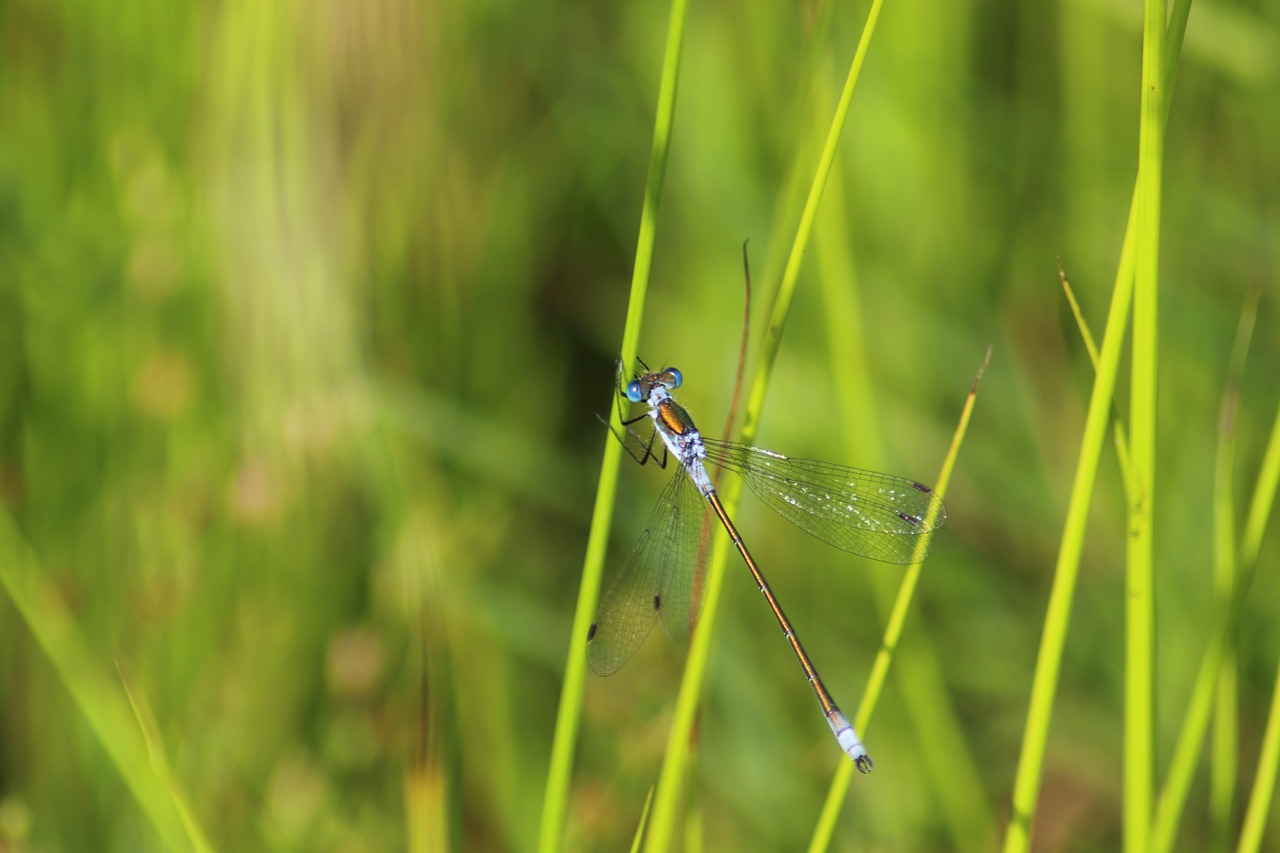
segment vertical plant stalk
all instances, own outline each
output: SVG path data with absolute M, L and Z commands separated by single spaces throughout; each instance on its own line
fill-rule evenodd
M 1134 272 L 1134 210 L 1138 202 L 1135 194 L 1118 269 L 1086 419 L 1082 443 L 1058 555 L 1032 685 L 1030 704 L 1014 785 L 1012 806 L 1006 830 L 1004 853 L 1015 853 L 1029 849 L 1030 827 L 1039 791 L 1048 734 L 1079 567 L 1088 512 L 1091 504 L 1101 450 L 1111 418 L 1112 401 L 1129 314 Z
M 1155 702 L 1155 608 L 1154 513 L 1157 427 L 1158 317 L 1159 262 L 1163 155 L 1162 109 L 1166 13 L 1164 0 L 1145 0 L 1139 145 L 1131 389 L 1131 460 L 1125 596 L 1126 615 L 1124 731 L 1124 796 L 1123 821 L 1125 848 L 1135 853 L 1146 849 L 1153 815 Z
M 606 435 L 600 476 L 572 630 L 545 791 L 539 838 L 539 851 L 550 853 L 561 848 L 566 817 L 570 779 L 585 690 L 587 632 L 597 606 L 615 498 L 622 445 Z M 672 0 L 648 171 L 629 301 L 620 356 L 623 365 L 634 365 L 651 270 L 658 208 L 668 159 L 673 123 L 687 6 L 687 0 Z M 620 430 L 620 416 L 612 398 L 618 392 L 613 388 L 608 408 L 612 430 Z
M 1095 382 L 1091 395 L 1077 468 L 1057 561 L 1033 682 L 1028 717 L 1014 783 L 1013 799 L 1004 844 L 1005 853 L 1028 850 L 1030 842 L 1030 828 L 1040 787 L 1046 744 L 1080 560 L 1087 517 L 1116 380 L 1134 284 L 1136 223 L 1141 184 L 1136 183 L 1101 350 L 1097 360 Z M 1190 0 L 1177 0 L 1168 27 L 1168 50 L 1163 69 L 1163 96 L 1157 102 L 1160 133 L 1164 130 L 1177 70 L 1176 63 L 1190 10 Z M 1130 489 L 1129 482 L 1130 466 L 1126 466 L 1126 489 Z

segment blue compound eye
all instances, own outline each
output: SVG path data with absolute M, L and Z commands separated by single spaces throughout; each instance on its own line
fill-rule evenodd
M 678 387 L 682 384 L 683 378 L 681 373 L 676 367 L 667 367 L 664 372 L 664 384 L 673 389 Z
M 626 396 L 631 402 L 636 403 L 641 402 L 644 396 L 641 384 L 638 380 L 634 380 L 627 385 L 625 391 Z

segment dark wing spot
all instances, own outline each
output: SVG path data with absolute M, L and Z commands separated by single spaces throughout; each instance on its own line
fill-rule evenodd
M 594 637 L 598 627 L 598 623 L 594 623 L 589 627 L 588 638 L 588 642 L 592 641 Z
M 897 513 L 898 517 L 909 524 L 916 525 L 921 524 L 922 520 L 921 518 L 904 513 Z
M 922 492 L 927 494 L 931 494 L 933 490 L 927 486 L 919 483 L 912 483 L 913 487 L 918 490 Z
M 661 595 L 654 595 L 654 608 L 656 612 L 661 609 Z

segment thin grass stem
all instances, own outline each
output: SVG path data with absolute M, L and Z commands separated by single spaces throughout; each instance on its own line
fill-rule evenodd
M 866 731 L 887 677 L 919 579 L 922 564 L 917 562 L 907 568 L 886 624 L 882 641 L 854 718 L 854 728 L 862 732 Z M 843 761 L 835 773 L 808 848 L 809 853 L 818 853 L 829 848 L 831 838 L 851 781 L 852 765 Z M 989 360 L 991 352 L 990 347 L 974 380 L 935 485 L 935 490 L 940 496 L 944 496 L 976 402 L 978 384 Z
M 1280 667 L 1275 676 L 1273 694 L 1253 782 L 1246 808 L 1237 850 L 1241 853 L 1254 853 L 1259 849 L 1271 807 L 1280 761 Z M 1278 409 L 1246 520 L 1240 552 L 1242 574 L 1255 571 L 1263 539 L 1280 485 L 1280 411 Z
M 1145 0 L 1139 145 L 1130 407 L 1131 471 L 1126 549 L 1125 612 L 1124 788 L 1123 821 L 1125 849 L 1138 853 L 1147 848 L 1154 808 L 1155 694 L 1155 622 L 1154 507 L 1156 483 L 1159 264 L 1163 162 L 1163 100 L 1166 17 L 1164 0 Z
M 1111 406 L 1128 319 L 1134 271 L 1134 209 L 1137 203 L 1135 191 L 1102 343 L 1079 456 L 1055 569 L 1032 685 L 1030 702 L 1014 784 L 1013 798 L 1004 841 L 1004 853 L 1019 853 L 1030 848 L 1030 829 L 1038 796 L 1049 729 L 1078 573 L 1087 518 L 1092 499 L 1102 445 L 1111 416 Z
M 1080 308 L 1077 300 L 1060 262 L 1058 268 L 1061 282 L 1095 372 L 1098 370 L 1099 356 L 1093 336 Z M 1117 456 L 1126 490 L 1130 490 L 1130 465 L 1127 433 L 1121 417 L 1113 399 L 1111 406 L 1112 416 L 1112 426 Z
M 587 632 L 597 606 L 615 499 L 622 445 L 606 435 L 600 475 L 569 646 L 569 651 L 558 710 L 540 826 L 539 851 L 552 853 L 561 847 L 568 805 L 568 793 L 585 690 Z M 650 158 L 620 357 L 625 366 L 635 362 L 650 277 L 658 212 L 672 132 L 688 0 L 672 0 Z M 620 414 L 611 399 L 608 408 L 612 433 L 620 429 Z
M 1226 714 L 1230 755 L 1222 756 L 1222 736 L 1215 730 L 1214 777 L 1229 768 L 1232 781 L 1227 783 L 1225 810 L 1221 823 L 1215 820 L 1215 832 L 1225 850 L 1235 773 L 1235 685 L 1233 661 L 1234 638 L 1243 602 L 1252 579 L 1252 571 L 1242 572 L 1236 554 L 1232 467 L 1234 458 L 1237 397 L 1256 316 L 1256 290 L 1243 308 L 1222 398 L 1214 496 L 1215 540 L 1214 584 L 1218 603 L 1209 641 L 1193 688 L 1185 718 L 1176 743 L 1170 768 L 1155 808 L 1150 847 L 1152 851 L 1172 850 L 1185 801 L 1189 794 L 1197 763 L 1216 702 L 1219 727 Z M 1211 788 L 1211 813 L 1216 798 L 1224 796 Z
M 1133 291 L 1135 271 L 1135 235 L 1141 183 L 1136 182 L 1128 220 L 1088 411 L 1081 449 L 1064 527 L 1032 686 L 1030 706 L 1014 785 L 1013 800 L 1005 836 L 1004 853 L 1029 850 L 1031 825 L 1040 788 L 1045 751 L 1081 555 L 1087 515 L 1090 508 L 1106 421 L 1112 418 L 1113 396 Z M 1169 103 L 1176 78 L 1177 64 L 1191 0 L 1177 0 L 1169 24 L 1168 37 L 1169 49 L 1164 59 L 1162 82 L 1165 97 L 1155 100 L 1160 128 L 1166 127 Z M 1133 492 L 1128 466 L 1126 466 L 1126 492 Z
M 811 233 L 826 182 L 831 171 L 857 82 L 867 55 L 884 0 L 873 0 L 828 131 L 784 270 L 765 334 L 761 355 L 738 440 L 749 443 L 756 434 L 766 392 L 769 384 Z

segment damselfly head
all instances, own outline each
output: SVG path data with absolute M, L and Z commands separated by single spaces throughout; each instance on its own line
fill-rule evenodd
M 624 390 L 626 398 L 633 403 L 639 403 L 646 400 L 655 387 L 662 386 L 668 390 L 672 390 L 680 386 L 683 381 L 682 373 L 676 368 L 668 367 L 659 372 L 647 373 L 628 383 Z

